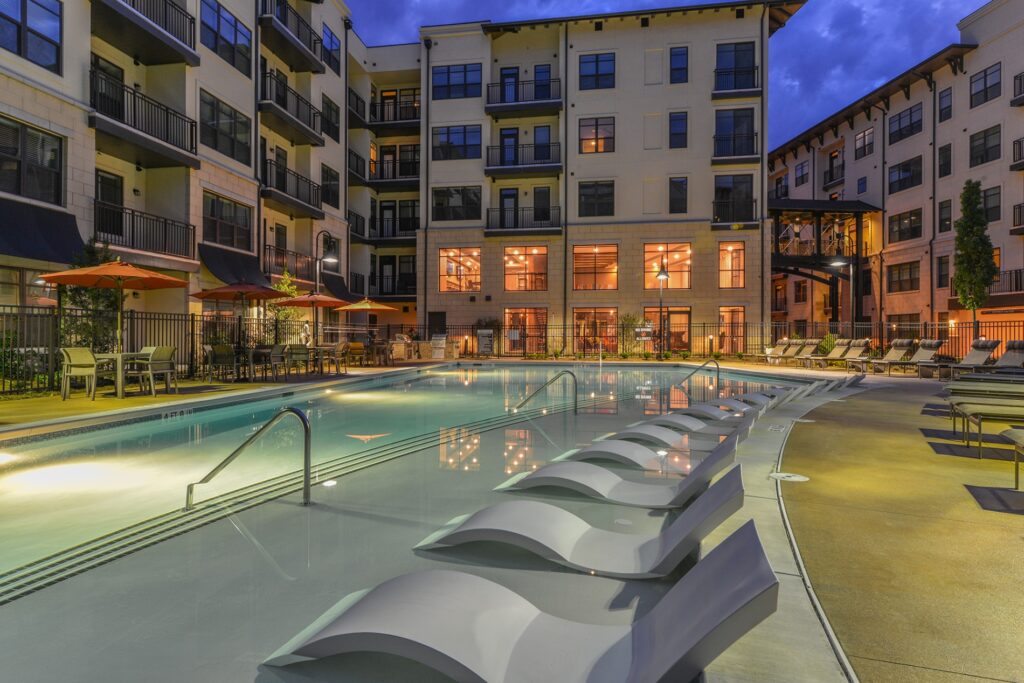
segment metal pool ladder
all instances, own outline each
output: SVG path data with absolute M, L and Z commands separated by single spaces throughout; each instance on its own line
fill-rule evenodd
M 681 385 L 691 378 L 691 377 L 709 364 L 714 363 L 717 369 L 716 374 L 716 386 L 720 392 L 720 385 L 721 381 L 720 376 L 721 370 L 719 362 L 713 358 L 709 358 L 700 365 L 689 372 L 678 384 Z
M 574 414 L 578 414 L 578 379 L 575 373 L 569 370 L 563 370 L 558 373 L 514 407 L 512 412 L 515 413 L 538 394 L 563 376 L 567 375 L 572 377 L 574 388 L 573 398 L 574 400 Z
M 198 485 L 208 483 L 237 458 L 254 442 L 267 431 L 287 416 L 292 415 L 300 421 L 304 434 L 303 485 L 303 505 L 309 505 L 311 501 L 311 430 L 308 418 L 304 412 L 298 408 L 289 406 L 281 409 L 277 414 L 251 435 L 237 448 L 214 468 L 200 481 L 188 484 L 186 494 L 186 502 L 184 511 L 190 511 L 194 506 L 194 488 Z

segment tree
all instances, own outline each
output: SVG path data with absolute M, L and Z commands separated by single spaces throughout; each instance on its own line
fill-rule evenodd
M 62 344 L 81 345 L 89 346 L 96 351 L 110 351 L 116 347 L 118 294 L 117 289 L 65 286 L 61 298 L 63 309 L 80 309 L 69 315 L 62 315 Z M 114 260 L 106 244 L 91 239 L 72 263 L 72 268 L 78 268 L 95 266 Z
M 279 321 L 286 321 L 297 320 L 303 317 L 304 313 L 301 309 L 294 307 L 275 305 L 272 300 L 268 302 L 267 308 L 272 317 Z M 290 298 L 299 296 L 299 291 L 287 269 L 285 269 L 279 281 L 273 284 L 272 288 L 286 294 Z
M 963 308 L 971 311 L 975 337 L 978 335 L 977 309 L 985 305 L 989 296 L 989 289 L 998 272 L 994 259 L 993 246 L 987 232 L 987 222 L 982 201 L 980 182 L 967 179 L 961 194 L 961 218 L 955 222 L 955 244 L 953 288 Z

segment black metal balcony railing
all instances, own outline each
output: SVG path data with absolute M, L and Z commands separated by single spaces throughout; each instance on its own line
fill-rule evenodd
M 713 217 L 712 222 L 716 224 L 729 224 L 751 222 L 755 221 L 755 201 L 752 199 L 730 199 L 728 200 L 717 200 L 713 202 Z
M 771 312 L 787 312 L 788 308 L 787 305 L 787 301 L 784 299 L 773 299 L 771 305 Z
M 348 218 L 349 226 L 351 233 L 365 238 L 367 236 L 366 227 L 366 221 L 365 217 L 355 211 L 349 210 L 347 214 Z
M 353 150 L 348 150 L 348 165 L 349 171 L 357 175 L 362 178 L 366 178 L 366 159 Z
M 286 270 L 293 277 L 309 281 L 313 281 L 315 277 L 315 259 L 311 256 L 276 247 L 268 243 L 265 247 L 265 271 L 271 274 L 283 275 Z
M 729 68 L 723 68 L 715 69 L 715 91 L 749 90 L 758 88 L 759 77 L 758 67 L 753 66 L 751 67 Z
M 1014 205 L 1013 210 L 1013 228 L 1024 227 L 1024 203 Z
M 714 135 L 714 157 L 740 157 L 753 156 L 758 154 L 757 147 L 757 133 L 733 133 L 721 135 L 719 134 Z
M 556 142 L 552 143 L 487 146 L 487 167 L 512 167 L 561 163 L 560 143 Z
M 101 72 L 93 70 L 90 74 L 90 104 L 98 113 L 120 122 L 132 128 L 190 153 L 196 153 L 196 122 L 188 117 L 145 95 L 139 91 Z
M 194 225 L 135 210 L 119 205 L 96 200 L 94 207 L 94 229 L 97 240 L 111 245 L 155 253 L 167 254 L 189 258 L 194 258 Z
M 370 104 L 370 123 L 384 123 L 406 121 L 416 121 L 420 119 L 420 102 L 418 99 L 410 102 L 398 102 L 394 101 L 374 102 Z
M 1024 269 L 1015 269 L 1017 270 L 1003 271 L 999 274 L 998 278 L 991 286 L 989 290 L 989 294 L 998 294 L 1017 293 L 1024 292 Z
M 262 76 L 260 98 L 265 101 L 272 101 L 304 125 L 319 134 L 321 130 L 321 112 L 295 90 L 288 86 L 287 82 L 266 71 Z
M 401 238 L 414 237 L 419 226 L 419 221 L 417 217 L 401 216 L 403 217 L 379 217 L 377 226 L 372 226 L 371 230 L 373 235 L 383 238 Z
M 366 118 L 366 103 L 364 99 L 356 93 L 353 89 L 349 88 L 348 93 L 348 107 L 361 118 L 365 120 Z
M 556 228 L 561 226 L 561 220 L 560 207 L 556 206 L 543 207 L 488 208 L 487 228 L 496 230 L 505 229 L 523 229 Z
M 297 11 L 284 0 L 262 0 L 261 7 L 261 15 L 271 15 L 277 18 L 294 37 L 305 47 L 314 54 L 317 59 L 322 60 L 322 41 L 320 37 L 305 19 L 300 16 Z
M 366 296 L 365 295 L 367 294 L 365 284 L 365 275 L 361 273 L 351 272 L 350 277 L 349 288 L 352 293 Z
M 789 197 L 789 185 L 781 185 L 768 190 L 768 199 L 784 199 Z
M 370 295 L 411 295 L 416 293 L 416 274 L 413 273 L 396 276 L 377 275 L 375 283 L 371 277 L 370 288 Z
M 124 3 L 160 27 L 179 41 L 185 44 L 191 49 L 195 49 L 195 18 L 187 12 L 185 8 L 170 0 L 120 0 Z
M 560 78 L 536 81 L 523 81 L 504 83 L 489 83 L 487 91 L 487 104 L 498 104 L 521 103 L 555 100 L 561 99 L 561 87 Z
M 1013 163 L 1015 164 L 1024 161 L 1024 137 L 1013 141 Z
M 265 159 L 263 170 L 263 184 L 267 187 L 272 188 L 317 209 L 321 208 L 321 187 L 309 179 L 293 171 L 271 159 Z
M 1014 98 L 1024 96 L 1024 72 L 1017 74 L 1014 78 Z
M 842 181 L 845 176 L 845 166 L 843 163 L 839 163 L 830 168 L 825 170 L 823 174 L 823 183 L 827 186 Z
M 371 161 L 369 165 L 370 174 L 369 179 L 381 181 L 386 180 L 395 180 L 409 178 L 415 178 L 419 176 L 419 171 L 420 161 L 418 157 L 414 159 L 404 160 L 396 160 L 390 159 Z

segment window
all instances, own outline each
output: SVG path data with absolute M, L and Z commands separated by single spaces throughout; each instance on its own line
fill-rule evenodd
M 713 223 L 735 223 L 750 222 L 754 220 L 753 181 L 753 175 L 737 175 L 733 176 L 715 176 L 715 186 Z
M 249 166 L 251 159 L 251 143 L 250 139 L 251 123 L 249 118 L 205 91 L 200 90 L 200 142 L 241 163 Z
M 745 288 L 745 246 L 743 242 L 720 242 L 719 247 L 719 288 Z
M 432 152 L 434 160 L 453 160 L 481 158 L 481 128 L 478 124 L 470 126 L 457 126 L 439 127 L 433 129 L 433 137 Z
M 216 0 L 201 0 L 201 43 L 248 77 L 251 73 L 251 32 L 246 26 Z
M 809 161 L 804 161 L 796 164 L 794 175 L 795 176 L 794 180 L 795 186 L 800 186 L 804 184 L 808 181 L 809 169 Z
M 434 220 L 479 220 L 481 216 L 481 186 L 471 186 L 469 187 L 451 187 L 433 188 L 433 210 L 432 215 Z
M 938 203 L 938 233 L 949 232 L 952 228 L 952 200 L 944 200 Z
M 749 42 L 730 44 L 718 44 L 717 49 L 717 57 L 715 75 L 715 90 L 719 91 L 753 89 L 757 87 L 754 42 Z
M 869 128 L 855 135 L 855 159 L 860 159 L 873 153 L 873 138 L 874 128 Z
M 669 143 L 670 148 L 686 148 L 688 143 L 687 139 L 688 117 L 686 112 L 671 112 L 669 115 Z
M 321 194 L 323 203 L 335 208 L 340 208 L 340 176 L 338 172 L 326 165 L 321 164 Z
M 972 76 L 970 80 L 970 103 L 972 108 L 978 106 L 1001 96 L 1001 64 L 997 63 Z
M 889 192 L 890 194 L 920 185 L 922 182 L 922 157 L 919 156 L 907 161 L 891 166 L 889 170 Z
M 993 247 L 993 262 L 995 266 L 997 274 L 994 279 L 994 282 L 998 282 L 1000 278 L 1001 260 L 1001 247 Z
M 595 182 L 579 182 L 579 204 L 578 213 L 580 217 L 614 216 L 614 181 L 597 181 Z
M 915 291 L 919 289 L 919 275 L 920 265 L 919 261 L 915 261 L 887 266 L 886 274 L 887 278 L 887 291 L 890 293 L 895 293 L 911 291 Z
M 340 107 L 325 95 L 322 95 L 322 104 L 321 127 L 323 133 L 335 141 L 340 143 L 340 126 L 341 120 Z
M 745 351 L 746 330 L 745 325 L 745 308 L 741 306 L 721 306 L 719 312 L 718 351 L 729 354 Z
M 938 119 L 940 123 L 952 118 L 952 108 L 953 104 L 952 89 L 951 87 L 940 91 L 938 98 L 938 105 L 939 109 L 938 114 Z
M 915 210 L 889 216 L 889 231 L 888 236 L 890 242 L 898 242 L 918 238 L 922 236 L 922 209 Z
M 982 203 L 987 222 L 994 222 L 1000 220 L 1001 216 L 1001 187 L 996 187 L 988 188 L 982 190 Z
M 857 179 L 857 194 L 864 194 L 867 190 L 867 178 L 868 177 L 864 176 Z
M 617 316 L 617 308 L 573 308 L 574 346 L 576 352 L 585 353 L 589 352 L 597 354 L 602 352 L 606 354 L 616 352 L 618 339 Z
M 674 47 L 670 49 L 670 83 L 684 83 L 688 82 L 688 47 Z
M 443 248 L 439 250 L 439 292 L 479 292 L 481 283 L 481 266 L 480 249 L 475 247 L 465 248 Z
M 680 214 L 687 213 L 687 198 L 688 180 L 684 177 L 679 178 L 669 178 L 669 214 Z
M 616 290 L 618 283 L 618 245 L 574 245 L 573 250 L 573 290 Z
M 920 103 L 902 111 L 889 119 L 889 143 L 892 144 L 918 133 L 922 131 L 923 122 L 922 113 L 922 104 Z
M 322 60 L 331 70 L 340 76 L 341 56 L 341 42 L 337 35 L 324 22 L 323 26 L 322 47 Z
M 615 152 L 615 117 L 599 117 L 597 118 L 583 118 L 579 120 L 579 150 L 581 154 Z
M 715 112 L 714 156 L 719 157 L 750 156 L 756 154 L 754 126 L 754 109 L 736 109 L 734 110 L 719 110 Z
M 1001 134 L 1001 127 L 997 125 L 974 134 L 970 136 L 970 166 L 974 167 L 1000 158 Z
M 951 174 L 952 170 L 951 144 L 947 144 L 940 147 L 938 151 L 938 177 L 942 178 Z
M 595 54 L 580 55 L 579 62 L 579 89 L 584 90 L 615 88 L 615 53 L 609 53 Z
M 60 73 L 61 68 L 63 4 L 57 0 L 3 0 L 0 4 L 0 46 L 54 73 Z
M 529 308 L 505 308 L 503 338 L 504 350 L 508 352 L 529 354 L 546 352 L 547 346 L 547 308 L 531 307 Z M 529 437 L 529 431 L 516 431 L 516 438 Z M 512 443 L 520 444 L 517 439 Z
M 870 268 L 866 268 L 862 270 L 861 277 L 861 295 L 866 296 L 872 294 L 872 272 Z
M 432 70 L 432 96 L 434 100 L 456 99 L 476 97 L 481 96 L 481 63 L 457 65 L 435 66 Z
M 547 291 L 548 250 L 546 246 L 519 246 L 504 248 L 504 271 L 505 291 Z
M 419 226 L 420 213 L 419 211 L 420 203 L 418 199 L 411 199 L 407 200 L 399 200 L 398 207 L 399 232 L 411 232 L 417 230 Z
M 691 289 L 691 260 L 692 252 L 690 243 L 644 243 L 644 288 L 649 290 L 666 289 Z M 667 280 L 659 281 L 657 277 L 663 265 L 669 276 Z
M 918 330 L 908 330 L 907 327 L 916 327 L 920 325 L 920 313 L 913 313 L 911 314 L 892 314 L 886 316 L 887 321 L 894 330 L 899 326 L 904 327 L 907 333 L 916 335 Z
M 808 291 L 809 289 L 807 280 L 798 280 L 794 282 L 794 303 L 806 303 L 808 298 Z
M 936 288 L 945 288 L 949 287 L 950 273 L 949 267 L 950 265 L 950 257 L 948 256 L 941 256 L 936 258 L 936 280 L 935 284 Z
M 208 192 L 203 192 L 203 237 L 204 241 L 247 251 L 251 250 L 252 208 Z
M 63 198 L 63 176 L 62 139 L 4 117 L 0 117 L 0 191 L 50 203 L 60 205 Z

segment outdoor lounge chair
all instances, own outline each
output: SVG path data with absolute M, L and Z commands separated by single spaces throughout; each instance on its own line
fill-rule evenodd
M 929 367 L 936 367 L 932 359 L 944 343 L 944 340 L 921 340 L 916 351 L 908 360 L 881 360 L 873 361 L 871 365 L 876 371 L 883 367 L 890 376 L 893 368 L 912 368 L 917 370 L 918 376 L 921 376 L 921 366 Z
M 1015 422 L 1024 421 L 1024 401 L 1007 399 L 965 398 L 949 398 L 954 435 L 957 431 L 956 424 L 958 419 L 962 419 L 964 440 L 967 447 L 971 446 L 970 425 L 976 425 L 978 434 L 978 454 L 979 460 L 983 455 L 984 420 L 994 420 L 1004 422 Z
M 952 374 L 955 378 L 960 371 L 977 371 L 986 367 L 992 355 L 1002 342 L 1001 340 L 983 339 L 979 338 L 972 342 L 970 352 L 958 363 L 951 365 Z
M 780 357 L 790 345 L 789 339 L 778 340 L 773 347 L 767 349 L 765 353 L 751 354 L 751 357 L 757 359 L 763 359 L 765 363 L 769 363 L 772 359 Z
M 779 582 L 770 565 L 751 520 L 718 545 L 672 586 L 657 604 L 631 624 L 592 624 L 570 621 L 544 612 L 514 591 L 482 577 L 452 570 L 421 571 L 393 578 L 370 590 L 348 595 L 264 662 L 275 667 L 352 652 L 375 652 L 409 658 L 455 680 L 476 683 L 506 681 L 556 681 L 560 683 L 646 683 L 654 681 L 692 681 L 737 640 L 777 610 Z
M 1011 340 L 1006 343 L 1003 354 L 991 365 L 986 365 L 978 366 L 975 371 L 988 373 L 1006 369 L 1024 369 L 1024 341 L 1020 340 Z
M 497 491 L 520 491 L 540 487 L 567 489 L 597 499 L 622 505 L 658 509 L 679 508 L 705 488 L 712 478 L 735 461 L 735 443 L 723 442 L 695 466 L 687 476 L 670 484 L 641 483 L 627 480 L 612 470 L 586 462 L 563 462 L 548 464 L 537 470 L 517 474 L 493 490 Z
M 126 372 L 125 384 L 130 377 L 138 378 L 140 393 L 144 390 L 144 381 L 148 381 L 151 395 L 156 396 L 155 382 L 157 377 L 162 377 L 165 382 L 166 391 L 170 391 L 172 380 L 176 394 L 178 390 L 177 377 L 177 367 L 175 359 L 176 347 L 150 347 L 154 350 L 146 357 L 133 360 L 131 365 Z
M 825 369 L 830 361 L 839 361 L 846 354 L 850 347 L 852 340 L 848 339 L 836 339 L 833 348 L 826 355 L 814 354 L 800 359 L 804 367 L 808 368 L 820 366 Z
M 913 345 L 913 339 L 893 339 L 888 351 L 878 362 L 882 363 L 904 359 L 909 352 Z M 844 359 L 846 363 L 847 369 L 854 369 L 865 373 L 869 367 L 873 367 L 875 361 L 867 357 L 863 357 L 856 359 Z
M 787 360 L 797 355 L 804 348 L 804 342 L 797 340 L 790 340 L 787 347 L 778 355 L 772 355 L 767 358 L 768 364 L 781 364 Z
M 662 472 L 669 471 L 680 474 L 686 474 L 686 469 L 668 456 L 668 451 L 661 449 L 663 454 L 642 444 L 630 441 L 610 439 L 595 442 L 583 448 L 571 450 L 552 459 L 552 462 L 579 461 L 610 461 L 631 467 L 649 471 Z M 735 448 L 738 439 L 731 437 L 708 449 L 708 453 L 723 448 Z
M 114 377 L 115 371 L 111 365 L 112 361 L 97 361 L 91 349 L 83 347 L 62 347 L 61 386 L 61 394 L 62 400 L 66 400 L 70 397 L 71 382 L 72 378 L 80 377 L 85 379 L 85 391 L 91 400 L 95 400 L 96 390 L 98 379 L 102 377 Z
M 727 436 L 735 434 L 740 442 L 745 439 L 753 422 L 753 417 L 738 425 L 724 425 L 701 420 L 691 415 L 674 414 L 670 413 L 653 417 L 644 421 L 644 423 L 699 435 Z
M 856 339 L 851 342 L 849 349 L 839 361 L 847 372 L 853 369 L 859 369 L 862 373 L 864 369 L 858 362 L 866 358 L 868 354 L 870 341 L 869 339 Z
M 594 527 L 574 514 L 552 504 L 530 500 L 517 500 L 499 503 L 472 514 L 456 517 L 416 546 L 416 550 L 440 550 L 475 542 L 503 543 L 526 550 L 554 563 L 585 573 L 625 579 L 659 578 L 671 573 L 688 556 L 697 551 L 704 536 L 743 506 L 743 487 L 740 467 L 735 467 L 697 497 L 660 533 L 654 536 L 610 531 Z
M 797 354 L 787 358 L 782 358 L 783 362 L 788 363 L 792 361 L 797 364 L 801 364 L 807 359 L 814 355 L 821 342 L 821 339 L 808 339 L 803 341 L 803 346 L 798 350 Z
M 607 438 L 611 440 L 635 440 L 661 447 L 683 450 L 711 451 L 721 440 L 719 436 L 679 431 L 658 425 L 646 423 L 639 423 L 621 430 Z

